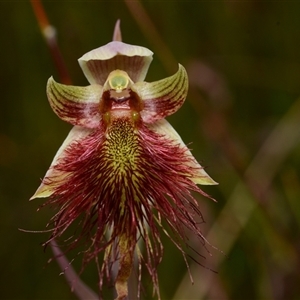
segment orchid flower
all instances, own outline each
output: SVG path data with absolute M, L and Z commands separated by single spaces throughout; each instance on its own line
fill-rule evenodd
M 191 153 L 178 134 L 164 118 L 178 111 L 184 102 L 188 91 L 188 78 L 184 67 L 179 64 L 177 72 L 172 76 L 150 83 L 144 81 L 153 53 L 146 48 L 122 43 L 120 28 L 116 27 L 113 41 L 84 55 L 79 59 L 79 63 L 90 85 L 84 87 L 59 84 L 51 77 L 47 84 L 47 96 L 54 112 L 63 120 L 74 126 L 55 156 L 49 169 L 32 199 L 50 197 L 44 205 L 56 207 L 58 211 L 50 222 L 53 226 L 51 236 L 46 244 L 61 237 L 73 223 L 77 226 L 77 235 L 72 234 L 68 242 L 67 251 L 80 244 L 85 247 L 83 261 L 83 266 L 94 259 L 98 265 L 100 291 L 104 281 L 112 279 L 112 265 L 118 261 L 118 272 L 113 279 L 118 299 L 125 299 L 128 295 L 127 282 L 133 267 L 134 257 L 137 257 L 140 271 L 144 264 L 153 281 L 153 292 L 159 297 L 157 266 L 162 259 L 163 247 L 160 236 L 164 232 L 185 256 L 186 229 L 197 235 L 203 243 L 205 240 L 198 225 L 201 214 L 196 200 L 191 193 L 196 192 L 207 196 L 196 184 L 211 185 L 216 183 L 204 170 Z M 101 264 L 98 257 L 102 253 L 103 257 Z M 143 242 L 144 252 L 139 244 Z

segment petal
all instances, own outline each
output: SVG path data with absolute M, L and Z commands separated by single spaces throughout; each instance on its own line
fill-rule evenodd
M 41 184 L 35 193 L 30 199 L 31 200 L 35 198 L 43 198 L 51 196 L 54 192 L 57 186 L 62 183 L 62 181 L 69 175 L 65 172 L 57 170 L 55 167 L 59 162 L 61 160 L 67 155 L 65 151 L 68 146 L 75 141 L 79 141 L 88 135 L 92 132 L 92 130 L 78 126 L 74 126 L 61 146 L 55 156 Z
M 99 104 L 102 94 L 102 87 L 99 85 L 91 85 L 86 87 L 82 87 L 60 84 L 55 81 L 52 76 L 50 77 L 47 84 L 47 93 L 48 99 L 52 108 L 57 115 L 62 119 L 74 125 L 78 125 L 90 128 L 94 128 L 98 126 L 101 118 L 99 112 Z
M 169 139 L 173 140 L 175 144 L 179 144 L 182 148 L 186 149 L 186 153 L 189 158 L 190 158 L 190 162 L 189 167 L 193 168 L 195 170 L 194 177 L 190 179 L 194 182 L 194 183 L 204 185 L 214 185 L 219 184 L 213 180 L 204 170 L 204 169 L 196 160 L 190 151 L 186 146 L 179 135 L 175 130 L 170 124 L 169 122 L 163 119 L 152 124 L 148 124 L 148 127 L 155 132 L 159 134 L 164 135 Z
M 152 123 L 157 120 L 161 119 L 176 112 L 182 105 L 187 95 L 188 89 L 188 79 L 187 74 L 183 66 L 179 64 L 179 69 L 174 75 L 161 80 L 150 83 L 145 82 L 141 82 L 137 83 L 132 86 L 132 90 L 136 92 L 143 102 L 144 106 L 143 110 L 141 114 L 143 121 L 147 123 Z
M 145 77 L 152 59 L 153 52 L 146 48 L 139 46 L 130 45 L 119 41 L 114 41 L 89 52 L 82 56 L 78 61 L 86 77 L 91 84 L 98 84 L 103 85 L 105 82 L 109 74 L 114 70 L 119 69 L 127 72 L 130 77 L 134 82 L 143 81 Z

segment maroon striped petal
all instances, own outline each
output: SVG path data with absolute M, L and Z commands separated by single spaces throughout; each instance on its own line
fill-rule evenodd
M 118 41 L 114 41 L 89 52 L 82 56 L 78 61 L 86 77 L 91 84 L 98 84 L 103 85 L 105 82 L 109 74 L 113 71 L 119 69 L 127 72 L 133 82 L 143 81 L 145 77 L 152 59 L 153 52 L 144 47 L 131 45 Z
M 31 200 L 35 198 L 42 198 L 51 196 L 59 185 L 63 184 L 64 180 L 68 177 L 69 173 L 62 170 L 58 168 L 59 164 L 64 160 L 68 153 L 68 148 L 73 144 L 77 144 L 92 132 L 92 129 L 85 128 L 77 126 L 74 126 L 61 146 L 57 152 L 41 184 L 35 193 L 31 198 Z
M 190 178 L 194 183 L 204 185 L 214 185 L 219 184 L 213 180 L 205 171 L 203 167 L 198 163 L 190 151 L 184 143 L 179 135 L 175 130 L 170 124 L 169 122 L 163 119 L 152 124 L 148 124 L 148 127 L 155 132 L 164 136 L 167 140 L 173 141 L 174 145 L 178 145 L 181 149 L 182 148 L 188 158 L 185 163 L 187 168 L 190 171 L 185 175 Z
M 179 69 L 174 75 L 161 80 L 150 83 L 144 82 L 140 82 L 136 83 L 132 86 L 132 90 L 137 93 L 140 98 L 143 102 L 144 107 L 141 113 L 142 118 L 144 122 L 148 123 L 152 123 L 176 112 L 182 105 L 187 95 L 188 89 L 188 79 L 187 74 L 183 66 L 179 64 Z
M 99 105 L 102 94 L 102 86 L 98 85 L 91 85 L 86 87 L 82 87 L 67 85 L 62 84 L 58 83 L 52 77 L 48 79 L 47 88 L 47 93 L 48 99 L 53 110 L 60 118 L 74 125 L 83 126 L 89 128 L 94 128 L 98 126 L 100 121 L 101 117 L 99 113 Z

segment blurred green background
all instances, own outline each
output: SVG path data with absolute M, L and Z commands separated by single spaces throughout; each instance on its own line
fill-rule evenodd
M 115 21 L 120 18 L 124 42 L 144 46 L 154 51 L 155 55 L 147 77 L 148 82 L 173 74 L 179 62 L 187 68 L 190 79 L 189 97 L 183 107 L 168 119 L 193 150 L 194 155 L 206 167 L 208 172 L 220 185 L 202 188 L 219 202 L 199 197 L 199 201 L 206 223 L 200 225 L 207 239 L 225 254 L 208 246 L 212 256 L 208 255 L 197 240 L 190 239 L 190 243 L 207 258 L 200 263 L 219 272 L 214 273 L 190 261 L 195 285 L 191 285 L 184 262 L 180 254 L 168 240 L 164 238 L 165 246 L 164 259 L 158 270 L 162 299 L 300 299 L 300 200 L 299 170 L 300 146 L 300 1 L 127 1 L 45 1 L 44 5 L 51 23 L 56 27 L 60 47 L 74 85 L 88 85 L 76 61 L 83 54 L 110 41 Z M 29 1 L 0 1 L 1 55 L 0 162 L 1 236 L 0 259 L 0 299 L 75 299 L 55 263 L 46 264 L 51 255 L 50 248 L 44 252 L 40 244 L 48 238 L 48 233 L 24 233 L 17 229 L 42 230 L 54 212 L 49 208 L 36 212 L 43 200 L 28 201 L 35 191 L 55 154 L 71 127 L 56 117 L 48 104 L 45 92 L 46 81 L 52 75 L 59 81 L 58 75 L 40 31 Z M 97 278 L 96 271 L 85 272 L 83 279 L 94 288 Z M 151 300 L 151 286 L 147 274 L 143 281 L 148 294 L 143 298 Z M 110 287 L 104 297 L 109 297 Z

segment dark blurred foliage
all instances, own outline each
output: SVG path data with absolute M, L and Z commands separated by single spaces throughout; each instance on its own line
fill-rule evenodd
M 300 299 L 299 277 L 300 261 L 300 187 L 299 183 L 300 135 L 300 2 L 293 1 L 140 1 L 146 13 L 146 19 L 138 2 L 106 1 L 45 1 L 44 5 L 51 23 L 56 27 L 60 47 L 74 85 L 88 85 L 77 63 L 77 59 L 85 53 L 110 41 L 115 21 L 120 18 L 124 42 L 145 46 L 154 51 L 155 55 L 147 77 L 148 81 L 159 79 L 174 72 L 178 61 L 187 68 L 190 78 L 189 96 L 184 106 L 169 120 L 193 150 L 194 155 L 207 167 L 207 171 L 220 185 L 202 188 L 219 202 L 198 198 L 207 223 L 200 225 L 209 241 L 225 254 L 209 246 L 211 257 L 191 235 L 190 243 L 207 258 L 199 263 L 218 272 L 217 274 L 190 261 L 195 285 L 191 285 L 184 261 L 171 243 L 166 238 L 164 258 L 159 270 L 162 299 Z M 50 207 L 36 212 L 43 200 L 28 201 L 38 186 L 58 148 L 71 127 L 57 118 L 48 104 L 45 92 L 46 81 L 52 75 L 58 80 L 56 71 L 30 5 L 25 1 L 0 1 L 1 55 L 0 161 L 1 237 L 0 258 L 1 262 L 0 299 L 75 299 L 55 263 L 46 263 L 51 256 L 50 248 L 44 251 L 40 244 L 47 239 L 48 233 L 24 233 L 17 229 L 43 230 L 53 212 Z M 82 277 L 91 287 L 96 288 L 97 272 L 91 266 Z M 151 296 L 150 279 L 145 276 L 143 281 L 149 300 Z M 80 257 L 73 264 L 79 266 Z M 108 295 L 113 289 L 108 287 Z

